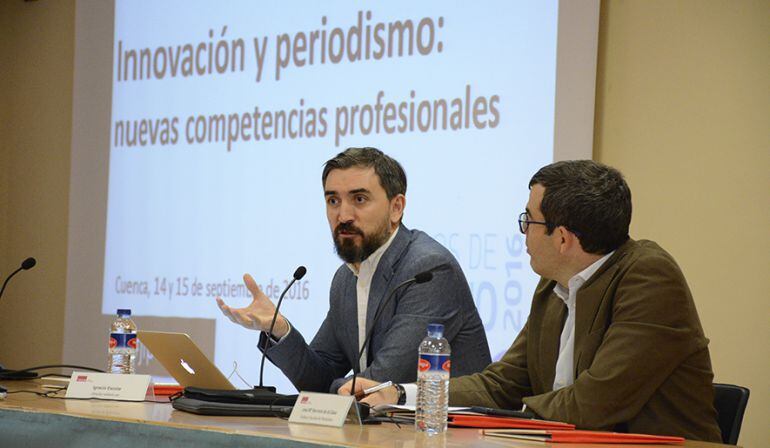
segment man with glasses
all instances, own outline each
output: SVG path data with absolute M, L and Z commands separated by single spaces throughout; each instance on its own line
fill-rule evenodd
M 572 423 L 580 428 L 681 436 L 691 439 L 720 442 L 714 406 L 713 376 L 707 344 L 689 288 L 679 267 L 669 254 L 652 241 L 630 239 L 628 233 L 632 210 L 630 189 L 619 171 L 591 161 L 556 162 L 539 170 L 529 182 L 530 193 L 525 212 L 519 216 L 520 231 L 524 232 L 532 269 L 542 277 L 535 291 L 528 321 L 505 355 L 480 373 L 450 379 L 450 404 L 454 406 L 482 406 L 507 409 L 525 409 L 541 418 Z M 371 403 L 394 402 L 395 389 L 387 389 L 367 399 Z

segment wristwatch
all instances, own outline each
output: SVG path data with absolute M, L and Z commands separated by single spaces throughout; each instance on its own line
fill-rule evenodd
M 396 389 L 398 394 L 398 398 L 396 404 L 399 405 L 404 405 L 406 402 L 406 393 L 404 387 L 400 384 L 397 383 L 393 385 Z

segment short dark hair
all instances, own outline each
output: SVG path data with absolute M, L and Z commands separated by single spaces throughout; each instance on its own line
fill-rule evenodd
M 629 238 L 628 232 L 632 213 L 631 192 L 621 173 L 613 168 L 590 160 L 559 161 L 541 168 L 532 178 L 529 183 L 529 188 L 538 183 L 546 189 L 540 207 L 546 221 L 547 233 L 551 234 L 556 227 L 563 226 L 577 235 L 583 250 L 589 253 L 606 254 L 616 249 Z
M 407 181 L 405 172 L 401 165 L 394 159 L 388 156 L 378 149 L 371 147 L 360 147 L 362 148 L 351 147 L 340 153 L 325 163 L 322 175 L 322 185 L 324 185 L 329 173 L 335 169 L 344 169 L 354 167 L 373 167 L 375 172 L 379 178 L 380 184 L 385 191 L 389 200 L 399 194 L 405 194 L 407 187 Z

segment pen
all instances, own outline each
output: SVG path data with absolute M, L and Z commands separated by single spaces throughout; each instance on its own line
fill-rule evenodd
M 393 385 L 392 381 L 386 381 L 388 382 L 381 383 L 377 385 L 367 389 L 355 394 L 355 398 L 358 400 L 376 392 L 391 386 Z

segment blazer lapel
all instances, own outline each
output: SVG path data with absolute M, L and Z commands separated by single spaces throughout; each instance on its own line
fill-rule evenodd
M 348 341 L 357 341 L 354 343 L 343 344 L 346 349 L 346 355 L 354 369 L 357 371 L 358 348 L 360 343 L 358 340 L 357 309 L 356 290 L 356 277 L 351 275 L 353 280 L 345 283 L 342 297 L 350 298 L 352 300 L 343 300 L 339 301 L 341 319 L 337 320 L 341 333 L 341 340 Z
M 388 248 L 381 257 L 371 283 L 368 300 L 367 310 L 366 327 L 367 332 L 371 330 L 376 312 L 389 292 L 392 286 L 391 281 L 394 275 L 396 265 L 406 250 L 411 239 L 411 232 L 404 226 L 400 224 L 398 232 Z M 367 348 L 372 348 L 374 344 L 373 341 L 379 334 L 379 330 L 374 332 Z M 371 354 L 372 350 L 367 350 L 367 361 L 370 365 L 373 359 Z M 385 322 L 382 317 L 379 322 Z
M 601 328 L 594 328 L 596 321 L 602 318 L 598 315 L 607 290 L 613 277 L 613 273 L 618 269 L 618 262 L 626 253 L 630 245 L 635 243 L 631 239 L 619 248 L 586 282 L 577 292 L 576 303 L 575 338 L 573 366 L 576 378 L 581 368 L 580 361 L 583 354 L 585 337 L 592 331 L 597 331 Z
M 575 331 L 573 366 L 575 378 L 579 369 L 581 356 L 583 355 L 584 344 L 583 343 L 586 337 L 592 329 L 593 324 L 596 319 L 608 286 L 611 276 L 602 276 L 601 281 L 593 282 L 589 287 L 584 286 L 577 291 L 576 302 Z
M 555 370 L 558 354 L 561 334 L 566 316 L 566 306 L 562 300 L 551 290 L 550 294 L 547 298 L 546 308 L 542 325 L 540 329 L 541 333 L 539 350 L 541 379 L 543 388 L 542 393 L 552 390 L 555 377 Z

